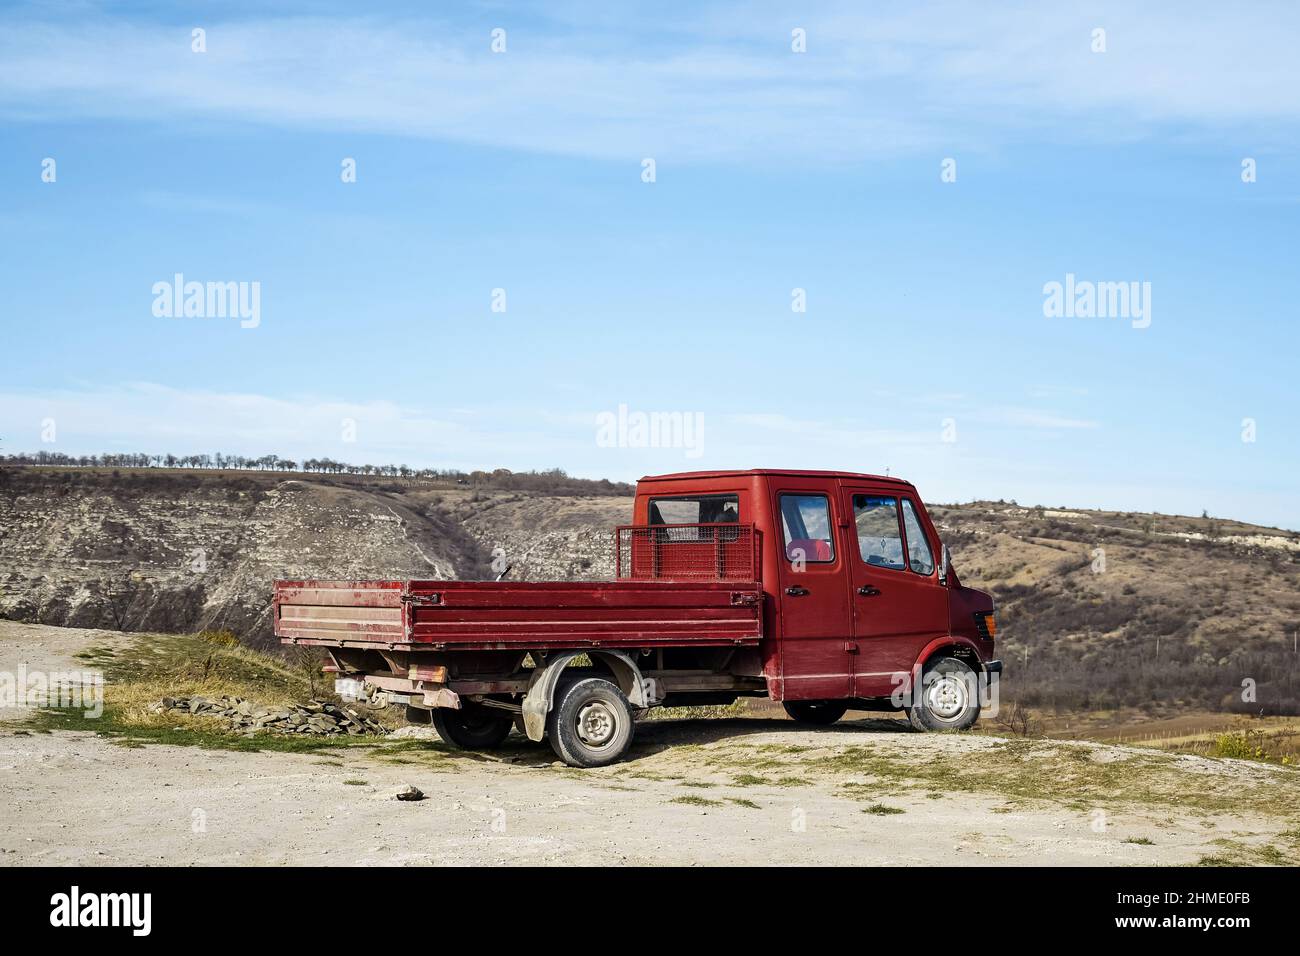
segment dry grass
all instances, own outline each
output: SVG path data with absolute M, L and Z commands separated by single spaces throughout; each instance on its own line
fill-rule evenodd
M 1284 820 L 1289 828 L 1300 822 L 1300 810 L 1294 797 L 1300 784 L 1300 771 L 1281 767 L 1254 767 L 1240 762 L 1208 759 L 1203 764 L 1188 766 L 1185 757 L 1153 751 L 1126 751 L 1092 745 L 1018 739 L 938 754 L 923 746 L 912 751 L 880 750 L 870 745 L 796 749 L 776 745 L 711 747 L 699 756 L 705 768 L 751 785 L 833 785 L 845 796 L 875 803 L 885 793 L 920 797 L 935 793 L 982 793 L 1019 801 L 1047 802 L 1078 809 L 1104 808 L 1119 811 L 1126 806 L 1159 807 L 1210 814 L 1253 812 Z M 743 771 L 761 764 L 769 774 L 757 778 Z
M 163 697 L 199 695 L 213 699 L 226 695 L 250 699 L 273 708 L 301 702 L 322 692 L 318 661 L 304 661 L 297 666 L 243 646 L 228 632 L 204 632 L 194 635 L 142 635 L 129 646 L 115 651 L 95 647 L 78 656 L 106 672 L 105 702 L 119 724 L 130 727 L 159 726 L 176 722 L 176 714 L 152 714 L 151 707 Z M 223 724 L 215 718 L 185 718 L 197 727 L 215 728 Z
M 328 696 L 321 684 L 318 660 L 287 661 L 241 646 L 228 632 L 206 632 L 192 635 L 142 634 L 124 648 L 92 647 L 77 657 L 105 673 L 103 715 L 91 717 L 84 711 L 68 708 L 52 708 L 38 711 L 27 723 L 34 730 L 84 731 L 108 736 L 129 747 L 157 743 L 218 749 L 316 752 L 348 747 L 379 747 L 386 755 L 404 749 L 401 744 L 380 745 L 374 738 L 264 733 L 250 735 L 234 732 L 222 718 L 193 716 L 172 711 L 153 713 L 153 706 L 164 696 L 240 697 L 271 708 Z

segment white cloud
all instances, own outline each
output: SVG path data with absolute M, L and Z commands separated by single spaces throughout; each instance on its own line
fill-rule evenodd
M 1238 123 L 1273 121 L 1273 135 L 1289 136 L 1300 113 L 1300 63 L 1292 48 L 1296 7 L 1253 7 L 1250 17 L 1226 6 L 1177 4 L 1103 5 L 1082 10 L 1055 5 L 885 4 L 864 12 L 852 4 L 795 17 L 809 32 L 809 53 L 789 53 L 790 13 L 717 4 L 698 14 L 632 21 L 659 30 L 648 37 L 605 16 L 567 11 L 567 22 L 513 27 L 508 54 L 490 54 L 486 28 L 464 29 L 433 20 L 285 18 L 209 22 L 206 54 L 191 53 L 189 29 L 93 15 L 55 22 L 15 13 L 0 19 L 0 112 L 14 118 L 111 117 L 153 122 L 192 118 L 390 133 L 456 142 L 627 161 L 650 155 L 675 161 L 836 162 L 893 153 L 994 145 L 1029 128 L 1048 140 L 1121 139 L 1145 136 L 1155 122 L 1211 130 Z M 1091 54 L 1088 33 L 1098 24 L 1108 30 L 1108 52 Z
M 681 449 L 598 448 L 596 411 L 501 406 L 437 411 L 403 406 L 387 400 L 347 401 L 313 394 L 283 397 L 208 389 L 182 389 L 144 381 L 109 387 L 89 385 L 44 393 L 0 392 L 0 430 L 7 452 L 46 450 L 77 454 L 117 451 L 187 454 L 218 451 L 257 456 L 270 453 L 301 459 L 326 455 L 348 461 L 467 467 L 552 467 L 557 464 L 608 477 L 685 467 L 789 466 L 790 462 L 816 461 L 806 467 L 883 469 L 890 454 L 902 460 L 940 462 L 953 456 L 952 446 L 941 441 L 940 420 L 928 429 L 869 428 L 853 421 L 804 419 L 777 412 L 729 414 L 704 411 L 703 457 L 690 462 Z M 1091 423 L 1018 409 L 1003 409 L 967 417 L 1017 428 L 1065 428 L 1096 427 Z M 57 441 L 48 445 L 41 442 L 42 421 L 54 419 Z M 355 442 L 343 441 L 344 422 L 355 422 Z
M 257 394 L 178 389 L 150 383 L 133 383 L 126 386 L 53 391 L 42 395 L 26 393 L 0 394 L 0 425 L 9 452 L 46 450 L 76 455 L 108 451 L 189 454 L 220 451 L 257 456 L 269 453 L 298 458 L 327 455 L 344 460 L 395 463 L 408 456 L 436 461 L 440 450 L 450 455 L 473 445 L 473 434 L 463 426 L 382 401 L 354 402 L 308 398 L 274 398 Z M 42 421 L 54 421 L 56 442 L 41 442 Z M 344 420 L 356 422 L 356 442 L 343 441 Z
M 671 471 L 767 467 L 821 468 L 891 474 L 912 480 L 929 501 L 951 501 L 978 498 L 1014 498 L 1024 503 L 1196 513 L 1203 507 L 1244 519 L 1295 527 L 1294 505 L 1284 494 L 1184 487 L 1175 481 L 1127 482 L 1103 465 L 1084 473 L 1005 452 L 1002 440 L 941 442 L 939 428 L 922 431 L 858 428 L 849 423 L 802 419 L 781 413 L 705 414 L 702 456 L 689 459 L 681 449 L 598 448 L 594 414 L 508 408 L 449 409 L 443 414 L 381 400 L 355 402 L 311 396 L 277 398 L 256 394 L 173 388 L 148 382 L 116 387 L 85 386 L 40 394 L 0 390 L 0 452 L 47 451 L 76 455 L 115 451 L 182 455 L 218 451 L 255 457 L 271 453 L 299 460 L 325 456 L 358 464 L 407 464 L 414 467 L 527 469 L 561 467 L 578 476 L 622 480 Z M 1014 410 L 983 416 L 1007 426 L 1002 438 L 1014 443 L 1028 429 L 1093 427 L 1093 423 Z M 357 421 L 357 442 L 342 442 L 340 424 L 346 417 Z M 55 419 L 57 442 L 41 443 L 42 420 Z M 975 410 L 958 418 L 959 423 L 980 416 Z

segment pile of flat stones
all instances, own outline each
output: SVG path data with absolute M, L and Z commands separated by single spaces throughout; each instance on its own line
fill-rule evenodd
M 305 704 L 276 709 L 265 707 L 243 698 L 228 696 L 210 698 L 195 696 L 165 697 L 151 708 L 153 713 L 175 712 L 225 719 L 233 730 L 250 734 L 263 731 L 286 734 L 345 735 L 385 735 L 388 731 L 378 722 L 355 711 L 320 700 L 312 700 Z

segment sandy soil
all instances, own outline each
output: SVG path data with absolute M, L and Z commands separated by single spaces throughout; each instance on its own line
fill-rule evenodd
M 1214 852 L 1218 837 L 1276 833 L 1280 822 L 1241 816 L 1173 815 L 1169 807 L 1112 813 L 1104 832 L 1096 832 L 1088 812 L 1045 803 L 1008 808 L 1005 798 L 954 792 L 928 800 L 923 793 L 883 796 L 880 802 L 905 811 L 892 816 L 863 813 L 865 802 L 842 795 L 839 780 L 818 778 L 803 786 L 744 785 L 701 758 L 717 752 L 758 758 L 774 745 L 815 747 L 830 752 L 866 744 L 901 757 L 979 761 L 997 737 L 914 734 L 890 720 L 851 720 L 828 731 L 807 731 L 785 720 L 654 721 L 641 724 L 633 758 L 615 767 L 583 772 L 556 766 L 547 747 L 517 743 L 491 758 L 463 754 L 400 766 L 356 750 L 320 755 L 227 752 L 165 746 L 126 747 L 87 733 L 28 733 L 11 715 L 0 727 L 0 864 L 485 865 L 521 863 L 562 864 L 1074 864 L 1117 865 L 1190 863 Z M 19 666 L 68 669 L 78 648 L 112 638 L 105 633 L 0 623 L 0 673 Z M 426 800 L 400 803 L 392 795 L 407 783 L 424 790 Z M 1125 844 L 1125 838 L 1152 835 L 1156 846 Z M 720 806 L 673 802 L 684 797 L 720 801 Z M 1091 746 L 1104 760 L 1126 749 Z M 1243 767 L 1243 779 L 1268 770 Z

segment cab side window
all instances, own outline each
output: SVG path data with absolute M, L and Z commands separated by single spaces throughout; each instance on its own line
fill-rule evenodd
M 834 545 L 827 497 L 819 495 L 783 494 L 779 498 L 787 560 L 792 562 L 817 563 L 829 563 L 834 561 Z
M 858 494 L 853 496 L 854 517 L 861 559 L 870 566 L 901 570 L 906 568 L 902 535 L 899 522 L 897 498 L 890 497 Z
M 905 498 L 902 501 L 904 525 L 907 539 L 909 563 L 912 571 L 927 576 L 934 572 L 934 564 L 932 552 L 912 503 L 909 499 Z

